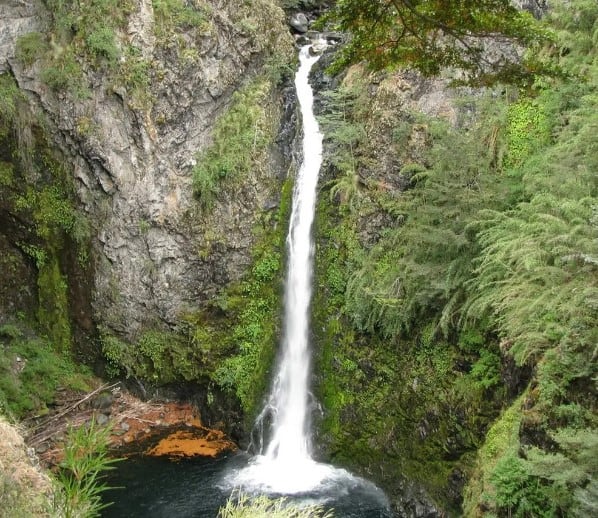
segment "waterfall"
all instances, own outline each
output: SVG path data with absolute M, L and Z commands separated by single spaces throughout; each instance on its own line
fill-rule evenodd
M 262 431 L 267 421 L 271 421 L 270 439 L 264 450 L 250 459 L 246 467 L 228 474 L 225 483 L 226 487 L 242 488 L 246 491 L 276 494 L 321 496 L 325 502 L 330 495 L 367 494 L 364 499 L 374 499 L 380 508 L 384 509 L 388 506 L 385 495 L 373 484 L 331 465 L 317 462 L 312 458 L 309 401 L 310 352 L 309 347 L 309 317 L 312 286 L 314 247 L 312 235 L 318 177 L 322 159 L 322 135 L 313 111 L 313 93 L 308 81 L 310 70 L 320 57 L 310 52 L 311 45 L 300 50 L 300 65 L 295 78 L 296 91 L 301 110 L 303 125 L 302 161 L 296 177 L 287 243 L 287 275 L 285 289 L 284 327 L 278 368 L 268 400 L 257 420 L 257 428 Z M 313 46 L 322 47 L 319 41 Z
M 309 385 L 310 363 L 309 338 L 309 314 L 312 286 L 314 246 L 311 229 L 314 218 L 318 177 L 322 159 L 322 137 L 313 109 L 313 93 L 308 81 L 310 70 L 320 57 L 310 52 L 311 46 L 304 46 L 299 53 L 300 65 L 295 77 L 295 85 L 302 116 L 303 130 L 302 161 L 295 180 L 292 208 L 287 239 L 287 275 L 285 289 L 284 330 L 278 368 L 268 400 L 258 419 L 258 425 L 271 418 L 270 440 L 263 454 L 257 455 L 247 468 L 236 474 L 232 483 L 239 486 L 260 488 L 267 491 L 282 493 L 297 493 L 311 490 L 336 471 L 332 466 L 315 462 L 312 458 L 309 407 Z
M 295 79 L 296 90 L 303 121 L 303 159 L 296 178 L 287 243 L 288 265 L 285 294 L 284 331 L 282 343 L 282 354 L 270 397 L 264 411 L 273 415 L 272 434 L 266 453 L 267 459 L 290 463 L 297 463 L 311 458 L 311 448 L 308 403 L 310 362 L 309 339 L 309 311 L 312 287 L 314 245 L 311 231 L 315 210 L 317 181 L 322 159 L 322 137 L 313 110 L 313 93 L 308 81 L 309 72 L 320 55 L 311 56 L 307 46 L 300 52 L 300 66 Z

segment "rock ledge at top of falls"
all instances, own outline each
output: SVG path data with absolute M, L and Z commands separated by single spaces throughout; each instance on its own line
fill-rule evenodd
M 309 22 L 307 16 L 303 13 L 300 12 L 292 15 L 289 20 L 289 25 L 299 33 L 306 33 L 308 30 Z
M 285 56 L 292 52 L 292 40 L 284 12 L 270 0 L 252 0 L 251 5 L 240 8 L 235 1 L 209 2 L 209 31 L 181 32 L 167 36 L 173 40 L 161 43 L 155 35 L 155 19 L 151 0 L 136 0 L 125 30 L 118 35 L 120 47 L 135 46 L 150 65 L 149 107 L 140 106 L 125 87 L 117 85 L 105 70 L 84 65 L 85 79 L 92 95 L 80 100 L 67 93 L 52 91 L 42 80 L 42 64 L 38 61 L 28 68 L 14 57 L 17 37 L 32 31 L 46 32 L 45 21 L 52 18 L 39 1 L 8 0 L 0 6 L 0 70 L 11 73 L 35 110 L 44 113 L 51 140 L 61 151 L 74 178 L 79 200 L 92 225 L 94 277 L 92 308 L 94 321 L 115 334 L 131 339 L 149 327 L 174 326 L 182 313 L 192 310 L 219 291 L 222 286 L 241 277 L 251 261 L 252 228 L 261 209 L 279 196 L 279 179 L 286 174 L 285 161 L 274 155 L 269 164 L 242 181 L 243 185 L 219 198 L 210 214 L 201 213 L 193 197 L 192 171 L 197 155 L 210 144 L 215 120 L 229 106 L 232 94 L 259 72 L 270 55 Z M 278 97 L 272 99 L 272 107 L 280 104 Z M 272 116 L 280 117 L 281 108 Z

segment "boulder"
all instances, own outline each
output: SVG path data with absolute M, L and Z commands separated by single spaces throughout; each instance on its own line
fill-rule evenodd
M 301 13 L 297 13 L 292 15 L 289 21 L 289 25 L 295 30 L 300 33 L 305 33 L 308 31 L 308 27 L 309 23 L 307 18 L 305 14 Z

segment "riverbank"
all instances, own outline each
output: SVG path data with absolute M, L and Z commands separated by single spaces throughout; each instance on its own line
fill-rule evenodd
M 69 428 L 83 426 L 93 421 L 100 425 L 111 426 L 110 445 L 116 456 L 129 456 L 137 454 L 180 457 L 206 456 L 213 457 L 223 452 L 237 449 L 236 444 L 227 438 L 223 432 L 203 426 L 199 413 L 190 403 L 171 401 L 144 401 L 125 390 L 118 384 L 105 384 L 88 393 L 65 391 L 59 392 L 55 407 L 50 415 L 25 421 L 25 436 L 27 444 L 34 450 L 43 466 L 50 468 L 57 466 L 62 460 L 65 438 Z

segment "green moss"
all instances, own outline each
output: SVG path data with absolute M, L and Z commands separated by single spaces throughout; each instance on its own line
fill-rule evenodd
M 17 197 L 15 201 L 15 209 L 19 211 L 26 211 L 32 213 L 36 233 L 40 238 L 50 241 L 59 239 L 59 232 L 70 233 L 73 229 L 77 215 L 72 202 L 61 183 L 64 178 L 57 178 L 58 182 L 51 185 L 35 189 L 33 185 L 28 188 L 24 196 Z
M 38 277 L 38 298 L 39 304 L 37 318 L 41 328 L 52 342 L 58 351 L 65 353 L 71 350 L 72 341 L 68 300 L 68 286 L 64 277 L 61 273 L 59 263 L 55 254 L 39 268 Z
M 11 187 L 14 182 L 14 170 L 12 164 L 7 162 L 0 161 L 0 187 Z
M 29 107 L 11 79 L 3 75 L 0 80 L 0 87 L 6 95 L 0 103 L 0 124 L 6 131 L 0 131 L 0 146 L 3 150 L 3 160 L 0 165 L 3 186 L 0 197 L 4 210 L 18 221 L 20 228 L 16 238 L 8 232 L 5 236 L 13 246 L 30 256 L 37 269 L 37 284 L 28 288 L 38 296 L 37 308 L 26 308 L 35 318 L 38 329 L 59 353 L 68 354 L 72 349 L 72 338 L 69 293 L 69 280 L 66 273 L 87 267 L 86 260 L 90 236 L 90 228 L 86 217 L 76 209 L 71 174 L 61 162 L 61 158 L 51 147 L 46 139 L 43 120 L 31 112 Z M 70 252 L 73 247 L 80 263 L 71 265 Z
M 186 334 L 156 329 L 148 329 L 141 334 L 138 339 L 130 343 L 122 340 L 111 334 L 106 329 L 101 332 L 102 353 L 107 362 L 106 368 L 107 374 L 113 377 L 133 377 L 159 385 L 181 380 L 196 381 L 205 375 L 206 366 L 202 356 L 202 351 L 191 342 Z
M 197 163 L 193 171 L 193 180 L 194 190 L 203 208 L 209 208 L 218 196 L 224 182 L 230 182 L 240 179 L 249 173 L 251 169 L 260 168 L 267 147 L 272 141 L 275 132 L 268 108 L 272 85 L 266 77 L 259 77 L 233 95 L 232 103 L 226 112 L 216 121 L 212 145 L 197 157 Z
M 77 390 L 88 390 L 92 375 L 86 368 L 75 365 L 69 355 L 57 349 L 54 343 L 48 339 L 36 337 L 32 330 L 21 323 L 11 323 L 0 326 L 0 412 L 18 419 L 32 412 L 39 414 L 47 411 L 47 405 L 54 401 L 56 391 L 59 387 Z

